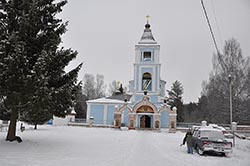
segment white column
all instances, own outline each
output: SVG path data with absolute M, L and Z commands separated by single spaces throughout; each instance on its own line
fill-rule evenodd
M 140 126 L 139 121 L 139 116 L 140 115 L 136 114 L 136 127 L 140 128 L 138 127 L 140 127 L 139 124 Z
M 152 81 L 152 92 L 156 92 L 155 91 L 157 92 L 156 85 L 157 76 L 155 68 L 157 67 L 153 66 L 152 69 L 152 73 L 151 77 Z
M 108 105 L 106 103 L 104 106 L 104 118 L 103 116 L 104 125 L 108 124 L 107 123 L 107 119 Z
M 124 123 L 124 110 L 122 110 L 121 113 L 121 123 Z
M 138 90 L 139 92 L 142 91 L 142 73 L 141 66 L 139 66 L 139 70 L 138 72 L 137 70 L 138 74 L 137 78 L 136 78 L 138 82 L 137 81 L 138 86 Z
M 87 112 L 86 121 L 88 124 L 90 116 L 91 114 L 90 115 L 91 110 L 90 107 L 91 109 L 91 104 L 89 103 L 87 103 Z

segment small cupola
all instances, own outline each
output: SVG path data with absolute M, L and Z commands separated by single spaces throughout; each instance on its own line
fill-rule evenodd
M 139 44 L 157 44 L 157 43 L 154 38 L 152 34 L 152 32 L 150 28 L 150 25 L 148 20 L 149 16 L 147 16 L 147 23 L 145 24 L 145 28 L 142 36 L 139 42 Z

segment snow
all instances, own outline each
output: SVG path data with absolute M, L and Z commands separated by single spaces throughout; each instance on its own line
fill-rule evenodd
M 250 154 L 250 140 L 244 140 L 236 139 L 236 146 L 228 157 L 214 156 L 200 156 L 195 153 L 192 155 L 186 153 L 186 146 L 179 146 L 185 134 L 181 132 L 173 133 L 169 133 L 165 130 L 158 132 L 154 131 L 134 130 L 123 131 L 109 128 L 94 128 L 67 126 L 38 126 L 38 130 L 34 130 L 26 126 L 26 130 L 23 132 L 17 131 L 17 135 L 22 136 L 23 142 L 21 143 L 5 141 L 6 132 L 0 132 L 0 160 L 1 166 L 81 166 L 153 166 L 173 165 L 176 166 L 235 166 L 248 166 L 250 162 L 249 154 Z
M 104 97 L 105 98 L 101 98 L 92 100 L 88 100 L 87 103 L 105 103 L 120 104 L 124 104 L 124 101 L 112 99 L 108 99 Z

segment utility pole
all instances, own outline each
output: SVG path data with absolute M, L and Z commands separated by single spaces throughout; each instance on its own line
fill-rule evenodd
M 228 77 L 229 79 L 229 91 L 230 105 L 230 126 L 233 136 L 233 146 L 235 146 L 235 136 L 234 132 L 235 128 L 235 124 L 233 124 L 232 119 L 233 119 L 232 114 L 232 77 L 230 73 Z
M 230 73 L 228 77 L 229 79 L 229 90 L 230 104 L 230 127 L 232 131 L 232 77 Z

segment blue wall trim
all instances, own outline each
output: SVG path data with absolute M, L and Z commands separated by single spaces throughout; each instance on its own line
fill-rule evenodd
M 158 91 L 159 87 L 159 82 L 158 84 L 159 76 L 159 68 L 160 67 L 156 66 L 155 71 L 156 69 L 155 74 L 156 72 L 155 77 L 156 81 L 154 82 L 156 82 L 155 91 Z
M 143 97 L 143 95 L 135 95 L 134 98 L 135 96 L 134 100 L 135 98 L 135 102 L 141 101 Z
M 112 125 L 114 121 L 114 105 L 110 105 L 108 106 L 107 115 L 107 124 Z
M 123 111 L 124 121 L 125 126 L 128 126 L 129 120 L 128 115 L 128 111 L 129 113 L 128 109 L 126 109 Z
M 137 70 L 136 68 L 137 72 L 135 73 L 136 75 L 135 79 L 136 81 L 136 86 L 135 84 L 136 88 L 136 91 L 140 90 L 139 89 L 140 78 L 139 77 L 139 66 L 138 65 L 136 66 Z
M 148 67 L 146 68 L 142 68 L 141 73 L 142 71 L 142 75 L 145 73 L 150 73 L 151 75 L 152 76 L 153 76 L 153 68 L 152 67 Z M 152 79 L 153 79 L 154 78 L 152 78 Z
M 169 126 L 169 113 L 166 111 L 162 111 L 161 114 L 161 127 L 165 128 Z
M 94 117 L 94 123 L 97 124 L 102 124 L 104 123 L 103 118 L 104 120 L 104 105 L 91 105 L 90 112 L 90 116 Z
M 158 96 L 154 95 L 155 96 L 150 96 L 150 102 L 155 103 L 159 102 L 158 101 Z

